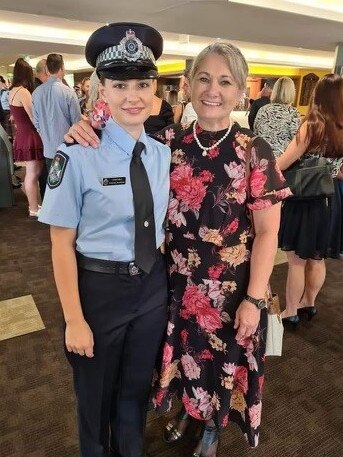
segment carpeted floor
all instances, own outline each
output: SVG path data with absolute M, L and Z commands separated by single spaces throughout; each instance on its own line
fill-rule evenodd
M 0 341 L 0 457 L 78 457 L 78 452 L 74 403 L 70 371 L 64 357 L 62 346 L 63 330 L 63 321 L 51 268 L 48 227 L 27 218 L 25 201 L 20 191 L 16 191 L 17 206 L 9 209 L 0 209 L 0 301 L 32 294 L 46 328 L 26 335 Z M 343 316 L 343 262 L 327 261 L 328 274 L 326 283 L 318 299 L 319 315 L 310 323 L 304 322 L 295 332 L 286 332 L 284 354 L 283 358 L 270 358 L 267 363 L 261 443 L 257 450 L 250 450 L 236 426 L 232 423 L 223 434 L 219 457 L 343 457 L 343 361 L 342 338 Z M 187 438 L 180 445 L 169 448 L 161 439 L 161 430 L 167 419 L 150 412 L 147 434 L 147 447 L 152 457 L 190 457 L 193 444 L 192 438 Z M 275 266 L 272 281 L 273 286 L 283 299 L 286 264 Z

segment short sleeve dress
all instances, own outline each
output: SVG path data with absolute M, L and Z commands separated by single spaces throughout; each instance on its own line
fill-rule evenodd
M 249 278 L 250 256 L 253 240 L 248 208 L 252 210 L 267 208 L 290 195 L 290 190 L 277 166 L 270 146 L 262 138 L 255 138 L 251 152 L 250 196 L 247 202 L 245 167 L 246 148 L 252 135 L 250 131 L 234 124 L 228 137 L 217 147 L 209 150 L 205 157 L 195 140 L 192 126 L 172 125 L 160 136 L 169 142 L 172 151 L 171 184 L 168 223 L 168 252 L 171 295 L 168 328 L 162 356 L 161 367 L 155 390 L 154 405 L 158 412 L 170 411 L 175 394 L 180 398 L 189 414 L 199 420 L 214 419 L 218 427 L 225 427 L 230 420 L 238 423 L 250 445 L 254 448 L 258 443 L 264 370 L 266 324 L 267 320 L 266 310 L 262 310 L 260 324 L 256 333 L 251 337 L 236 341 L 233 325 L 236 311 L 246 292 Z M 210 146 L 224 136 L 226 130 L 213 133 L 204 131 L 198 126 L 197 135 L 203 147 Z

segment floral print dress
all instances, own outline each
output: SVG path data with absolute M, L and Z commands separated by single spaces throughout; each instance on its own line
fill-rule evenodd
M 291 194 L 277 166 L 270 146 L 261 138 L 256 138 L 251 151 L 250 196 L 247 202 L 245 167 L 245 155 L 251 132 L 234 124 L 229 135 L 219 146 L 208 151 L 207 157 L 203 155 L 194 138 L 192 126 L 174 125 L 164 130 L 161 137 L 169 143 L 172 151 L 171 184 L 168 224 L 168 252 L 171 296 L 168 329 L 163 351 L 163 358 L 153 401 L 157 411 L 164 412 L 171 409 L 173 396 L 177 395 L 182 401 L 188 413 L 196 419 L 203 420 L 214 419 L 218 427 L 225 427 L 230 420 L 238 423 L 250 445 L 254 448 L 258 443 L 264 376 L 265 341 L 267 319 L 266 310 L 262 310 L 259 328 L 254 336 L 236 341 L 236 332 L 233 327 L 236 311 L 246 292 L 249 279 L 250 255 L 253 240 L 248 208 L 252 210 L 267 208 Z M 205 132 L 198 125 L 197 135 L 202 145 L 209 146 L 221 138 L 226 132 Z

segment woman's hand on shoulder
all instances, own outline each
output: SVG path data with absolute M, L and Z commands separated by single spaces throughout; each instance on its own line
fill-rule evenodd
M 79 122 L 72 125 L 64 136 L 64 140 L 68 143 L 72 143 L 76 142 L 86 147 L 91 146 L 96 149 L 99 145 L 100 141 L 94 130 L 96 123 L 93 124 L 90 120 L 81 119 Z
M 237 331 L 236 340 L 249 337 L 255 333 L 259 324 L 260 320 L 260 315 L 261 311 L 253 304 L 245 300 L 243 300 L 237 309 L 235 318 L 234 327 Z
M 90 358 L 94 356 L 94 343 L 93 334 L 87 322 L 83 319 L 79 319 L 74 321 L 70 321 L 66 323 L 65 338 L 65 342 L 68 352 L 72 352 L 79 355 L 84 356 L 84 355 Z

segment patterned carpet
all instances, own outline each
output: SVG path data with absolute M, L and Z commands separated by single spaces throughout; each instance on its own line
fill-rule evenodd
M 48 227 L 27 218 L 25 201 L 20 191 L 16 191 L 17 206 L 0 210 L 0 301 L 32 294 L 46 329 L 0 341 L 0 457 L 77 457 L 78 452 L 73 394 L 69 367 L 65 360 L 62 347 L 63 322 L 51 268 Z M 319 314 L 311 323 L 303 322 L 296 332 L 286 332 L 284 357 L 268 359 L 267 367 L 261 442 L 258 450 L 250 450 L 236 426 L 232 423 L 222 435 L 219 457 L 343 457 L 343 361 L 342 338 L 343 316 L 343 263 L 339 261 L 327 261 L 328 273 L 326 284 L 318 299 Z M 152 457 L 190 457 L 193 444 L 193 433 L 177 446 L 169 447 L 161 440 L 161 430 L 167 420 L 150 412 L 147 434 L 147 448 Z M 286 265 L 282 264 L 275 267 L 272 280 L 273 286 L 283 299 Z

